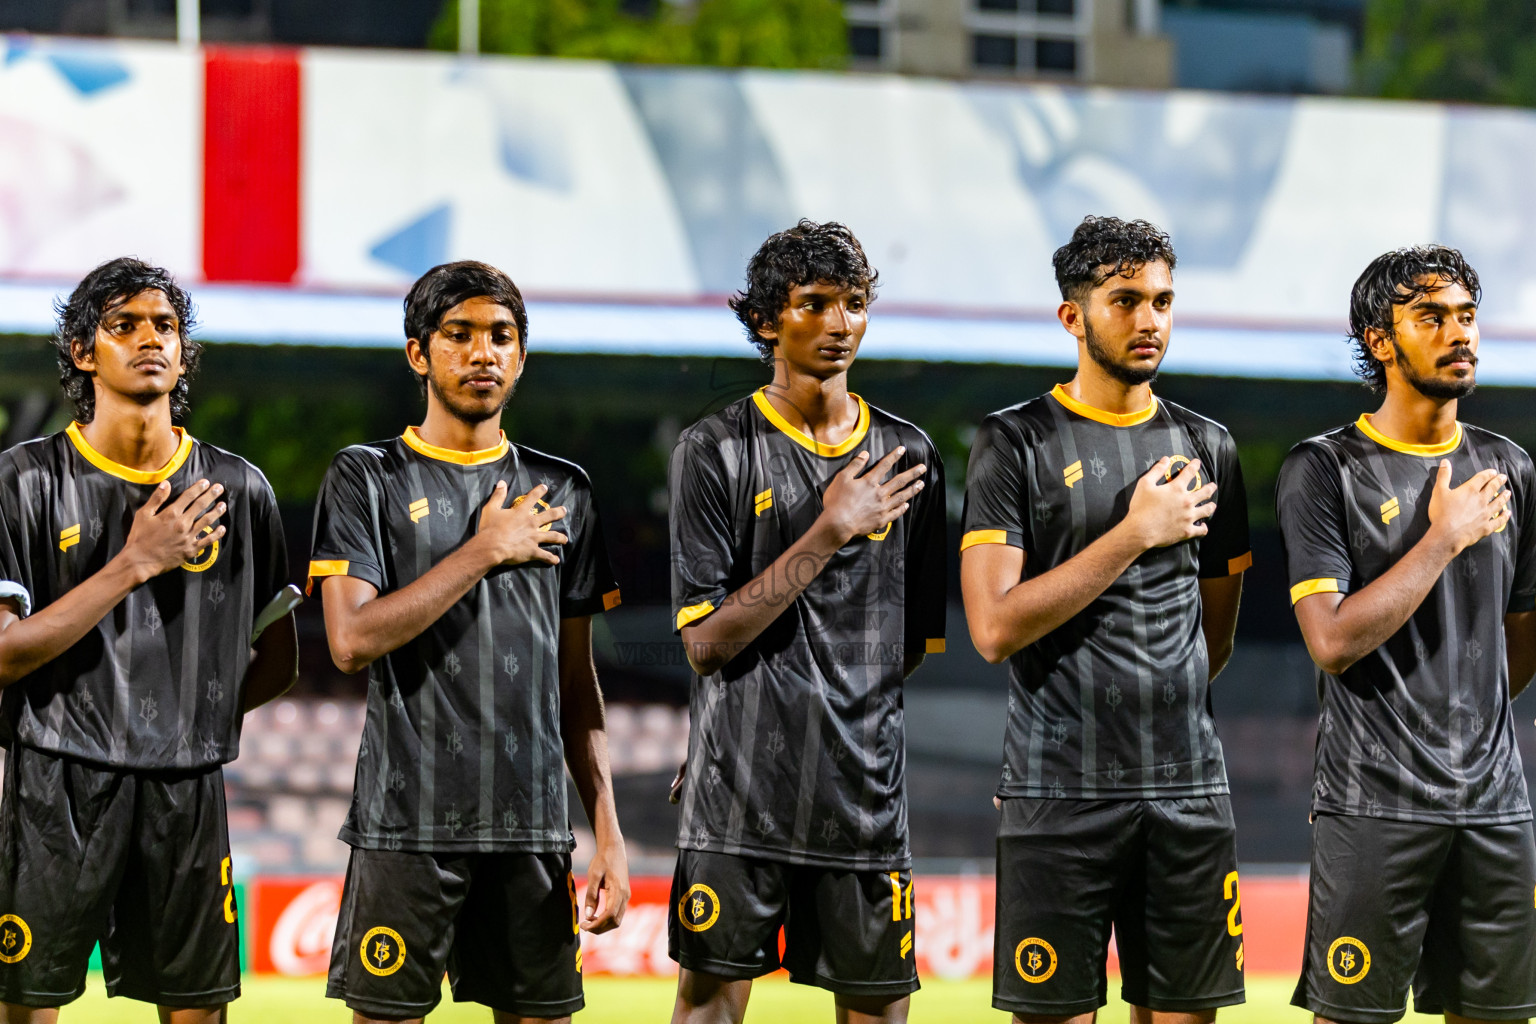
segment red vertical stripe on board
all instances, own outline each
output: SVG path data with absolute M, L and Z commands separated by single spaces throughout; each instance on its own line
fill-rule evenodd
M 298 51 L 267 48 L 211 47 L 205 53 L 204 175 L 203 188 L 203 271 L 207 281 L 290 283 L 298 272 L 300 253 L 301 68 Z

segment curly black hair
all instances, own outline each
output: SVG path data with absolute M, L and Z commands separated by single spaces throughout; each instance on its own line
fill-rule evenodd
M 454 307 L 472 298 L 485 297 L 509 310 L 514 316 L 521 352 L 527 351 L 528 321 L 525 303 L 519 289 L 506 273 L 484 262 L 466 260 L 434 266 L 414 283 L 404 301 L 404 330 L 406 338 L 420 341 L 423 353 L 430 363 L 430 337 L 440 326 L 443 317 Z M 413 372 L 424 394 L 426 389 L 426 378 Z
M 56 327 L 54 340 L 62 390 L 74 406 L 78 423 L 91 423 L 95 413 L 94 375 L 78 368 L 74 362 L 76 344 L 84 355 L 92 355 L 102 318 L 145 290 L 160 290 L 177 314 L 182 373 L 170 395 L 172 419 L 182 424 L 189 411 L 189 383 L 198 370 L 203 346 L 189 335 L 195 324 L 195 311 L 190 298 L 168 271 L 132 257 L 121 257 L 99 265 L 80 282 L 66 300 L 55 301 Z
M 772 234 L 758 249 L 747 266 L 747 288 L 731 297 L 729 305 L 766 362 L 771 360 L 775 342 L 758 335 L 759 328 L 776 326 L 795 287 L 820 281 L 864 291 L 867 302 L 873 302 L 879 275 L 866 258 L 863 248 L 849 228 L 838 222 L 817 223 L 803 217 L 794 227 Z
M 1386 370 L 1366 343 L 1366 332 L 1374 328 L 1389 338 L 1395 337 L 1393 307 L 1408 304 L 1432 290 L 1450 284 L 1461 284 L 1477 304 L 1481 302 L 1481 288 L 1478 275 L 1459 250 L 1436 244 L 1402 248 L 1380 255 L 1369 264 L 1354 284 L 1350 300 L 1348 341 L 1352 347 L 1353 369 L 1371 391 L 1380 393 L 1386 390 Z
M 1071 240 L 1056 251 L 1052 259 L 1056 280 L 1064 300 L 1083 303 L 1092 291 L 1114 276 L 1130 277 L 1150 262 L 1163 261 L 1171 273 L 1176 265 L 1176 256 L 1169 236 L 1150 222 L 1140 219 L 1129 221 L 1110 216 L 1086 216 L 1074 231 Z

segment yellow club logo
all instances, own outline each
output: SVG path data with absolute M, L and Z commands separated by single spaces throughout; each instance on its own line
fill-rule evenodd
M 397 972 L 404 964 L 406 957 L 406 946 L 399 933 L 387 927 L 380 926 L 372 929 L 366 933 L 360 945 L 360 954 L 363 965 L 371 974 L 383 977 Z
M 413 524 L 418 523 L 424 518 L 430 514 L 430 504 L 425 496 L 410 503 L 408 507 L 408 513 Z
M 1049 942 L 1037 937 L 1029 937 L 1020 942 L 1016 948 L 1014 960 L 1017 971 L 1024 980 L 1031 983 L 1042 983 L 1053 975 L 1057 965 L 1057 954 Z
M 1371 964 L 1369 949 L 1360 940 L 1347 936 L 1336 939 L 1328 949 L 1328 969 L 1331 976 L 1341 984 L 1352 985 L 1363 979 L 1369 971 Z
M 32 944 L 32 937 L 30 929 L 23 919 L 13 914 L 0 915 L 0 963 L 13 964 L 24 959 L 30 951 Z
M 679 902 L 677 910 L 680 923 L 688 930 L 696 933 L 706 931 L 714 925 L 720 916 L 720 902 L 715 892 L 708 886 L 701 884 L 694 884 L 687 891 Z
M 80 540 L 81 530 L 80 524 L 76 523 L 62 530 L 60 534 L 59 547 L 60 552 L 66 552 L 72 547 L 78 544 Z
M 210 568 L 217 560 L 219 556 L 219 542 L 216 538 L 207 548 L 195 555 L 192 560 L 182 563 L 181 568 L 193 572 L 203 572 Z M 214 532 L 214 528 L 210 526 L 204 528 L 204 535 Z

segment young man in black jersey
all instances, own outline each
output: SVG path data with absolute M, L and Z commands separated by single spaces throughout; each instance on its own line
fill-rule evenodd
M 1372 261 L 1354 285 L 1349 320 L 1357 373 L 1384 399 L 1376 412 L 1296 446 L 1281 467 L 1276 499 L 1295 613 L 1318 672 L 1321 718 L 1316 748 L 1309 922 L 1303 971 L 1292 1001 L 1324 1020 L 1381 1024 L 1401 1018 L 1411 983 L 1416 1009 L 1455 1020 L 1523 1020 L 1536 1012 L 1536 856 L 1526 784 L 1514 733 L 1511 702 L 1536 672 L 1536 474 L 1528 454 L 1508 439 L 1458 421 L 1458 405 L 1475 387 L 1480 287 L 1475 270 L 1452 248 L 1424 246 L 1390 252 Z
M 0 995 L 6 1021 L 50 1021 L 83 991 L 90 949 L 100 940 L 109 992 L 158 1004 L 162 1022 L 223 1022 L 226 1004 L 239 994 L 239 954 L 221 766 L 236 756 L 242 713 L 287 689 L 296 678 L 297 650 L 282 526 L 271 490 L 261 473 L 242 459 L 191 438 L 176 422 L 186 417 L 188 382 L 199 360 L 189 297 L 165 271 L 128 258 L 97 267 L 59 307 L 57 345 L 63 387 L 77 420 L 60 433 L 0 453 L 0 709 L 8 755 L 0 811 Z
M 352 847 L 327 992 L 353 1009 L 356 1021 L 421 1019 L 437 1004 L 445 968 L 456 999 L 492 1006 L 497 1022 L 567 1019 L 582 1006 L 580 930 L 604 932 L 619 925 L 629 896 L 627 863 L 612 796 L 602 700 L 591 652 L 591 616 L 619 603 L 588 478 L 578 466 L 508 441 L 498 423 L 526 364 L 528 325 L 522 296 L 507 275 L 480 262 L 438 265 L 415 283 L 405 301 L 406 355 L 426 394 L 426 419 L 398 437 L 341 451 L 327 474 L 317 509 L 310 581 L 321 580 L 330 649 L 343 672 L 368 671 L 368 709 L 352 805 L 340 837 Z M 568 764 L 596 838 L 583 908 L 576 903 L 564 769 Z
M 847 227 L 803 221 L 765 241 L 749 263 L 747 288 L 731 305 L 774 373 L 771 384 L 684 430 L 673 453 L 669 479 L 674 614 L 695 677 L 669 929 L 670 951 L 681 967 L 674 1023 L 742 1021 L 753 980 L 780 967 L 779 930 L 785 933 L 784 965 L 793 980 L 833 991 L 838 1021 L 904 1021 L 917 978 L 904 775 L 903 680 L 929 652 L 942 651 L 944 616 L 944 493 L 940 458 L 924 432 L 849 393 L 846 379 L 864 335 L 877 275 Z
M 1137 1024 L 1211 1021 L 1218 1007 L 1243 1001 L 1243 959 L 1233 823 L 1221 747 L 1212 719 L 1209 684 L 1230 656 L 1243 572 L 1250 563 L 1244 486 L 1235 448 L 1223 426 L 1155 397 L 1150 388 L 1170 341 L 1175 255 L 1168 237 L 1147 222 L 1089 217 L 1053 258 L 1062 300 L 1057 316 L 1078 345 L 1077 375 L 1048 394 L 987 416 L 974 442 L 968 470 L 961 573 L 968 624 L 977 649 L 991 662 L 1009 661 L 1010 691 L 1001 783 L 993 1005 L 1025 1022 L 1090 1021 L 1105 1001 L 1107 944 L 1113 928 L 1122 970 L 1122 991 Z

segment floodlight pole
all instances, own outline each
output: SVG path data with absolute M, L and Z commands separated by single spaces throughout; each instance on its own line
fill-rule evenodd
M 176 11 L 177 39 L 183 47 L 196 48 L 200 43 L 200 0 L 177 0 Z
M 480 7 L 479 0 L 459 0 L 459 29 L 458 50 L 464 54 L 474 54 L 479 52 L 480 34 Z

